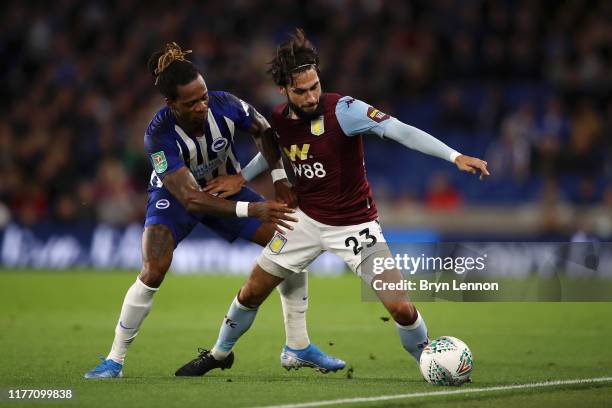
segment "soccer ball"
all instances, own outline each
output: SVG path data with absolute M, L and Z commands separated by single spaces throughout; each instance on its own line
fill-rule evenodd
M 472 353 L 466 344 L 462 341 L 454 337 L 448 336 L 442 336 L 434 340 L 424 348 L 420 360 L 420 371 L 428 383 L 435 385 L 460 385 L 468 381 L 473 367 Z

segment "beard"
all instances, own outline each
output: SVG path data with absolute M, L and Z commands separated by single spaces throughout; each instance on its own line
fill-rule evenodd
M 315 110 L 311 112 L 304 111 L 296 105 L 294 104 L 288 99 L 288 105 L 292 112 L 296 114 L 300 119 L 307 120 L 313 120 L 318 118 L 324 114 L 324 108 L 320 98 L 319 102 Z
M 202 116 L 185 114 L 180 114 L 176 109 L 171 109 L 172 113 L 176 120 L 179 126 L 184 130 L 189 133 L 199 132 L 199 133 L 203 132 L 208 118 L 207 114 Z

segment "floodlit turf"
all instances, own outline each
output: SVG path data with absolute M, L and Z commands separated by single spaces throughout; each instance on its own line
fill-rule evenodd
M 305 369 L 287 372 L 280 368 L 278 357 L 284 340 L 280 303 L 276 292 L 262 307 L 253 327 L 237 345 L 235 367 L 226 371 L 214 371 L 203 378 L 174 378 L 172 374 L 181 365 L 195 356 L 197 347 L 210 347 L 215 340 L 219 324 L 244 277 L 169 276 L 156 297 L 153 309 L 129 353 L 124 370 L 125 378 L 113 380 L 84 380 L 81 375 L 98 363 L 98 357 L 107 354 L 112 339 L 114 327 L 125 291 L 135 278 L 135 272 L 3 272 L 0 277 L 0 406 L 25 406 L 7 399 L 7 389 L 72 389 L 75 396 L 72 402 L 39 402 L 30 405 L 122 407 L 183 407 L 202 406 L 239 407 L 446 390 L 424 383 L 415 364 L 401 347 L 393 324 L 379 319 L 385 314 L 380 304 L 361 302 L 358 280 L 352 276 L 310 279 L 310 307 L 308 318 L 311 340 L 323 349 L 347 361 L 353 368 L 352 378 L 347 378 L 347 371 L 324 375 Z M 473 383 L 465 385 L 464 389 L 552 380 L 612 376 L 612 303 L 420 303 L 419 307 L 429 327 L 430 336 L 451 335 L 463 340 L 472 348 L 475 364 Z M 517 390 L 480 394 L 426 397 L 342 406 L 416 406 L 473 407 L 610 406 L 612 399 L 612 382 L 601 384 Z

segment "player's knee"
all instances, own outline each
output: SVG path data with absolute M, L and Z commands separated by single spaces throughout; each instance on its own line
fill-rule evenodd
M 159 265 L 152 262 L 144 262 L 139 278 L 144 284 L 150 287 L 155 288 L 159 287 L 163 281 L 168 268 L 163 265 Z
M 251 308 L 256 308 L 260 306 L 263 301 L 260 296 L 257 296 L 257 294 L 245 286 L 240 291 L 237 298 L 239 303 L 244 306 Z
M 412 303 L 408 302 L 398 302 L 387 305 L 387 308 L 393 319 L 399 324 L 405 326 L 413 324 L 417 320 L 418 316 L 417 310 Z
M 258 285 L 251 282 L 247 282 L 241 289 L 238 295 L 238 299 L 239 303 L 247 307 L 252 308 L 257 308 L 262 304 L 266 297 L 266 295 L 261 289 Z
M 249 278 L 238 294 L 238 301 L 243 305 L 247 307 L 255 308 L 262 304 L 269 295 L 271 291 L 281 283 L 283 279 L 277 277 L 268 273 L 258 265 L 256 265 Z

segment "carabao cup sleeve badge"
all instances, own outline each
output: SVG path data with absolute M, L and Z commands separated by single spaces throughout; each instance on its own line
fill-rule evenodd
M 271 252 L 278 254 L 281 252 L 287 241 L 287 238 L 277 233 L 270 242 L 269 245 Z
M 167 161 L 165 155 L 163 151 L 158 152 L 154 153 L 151 156 L 154 166 L 155 170 L 158 174 L 163 173 L 166 169 L 167 171 Z

